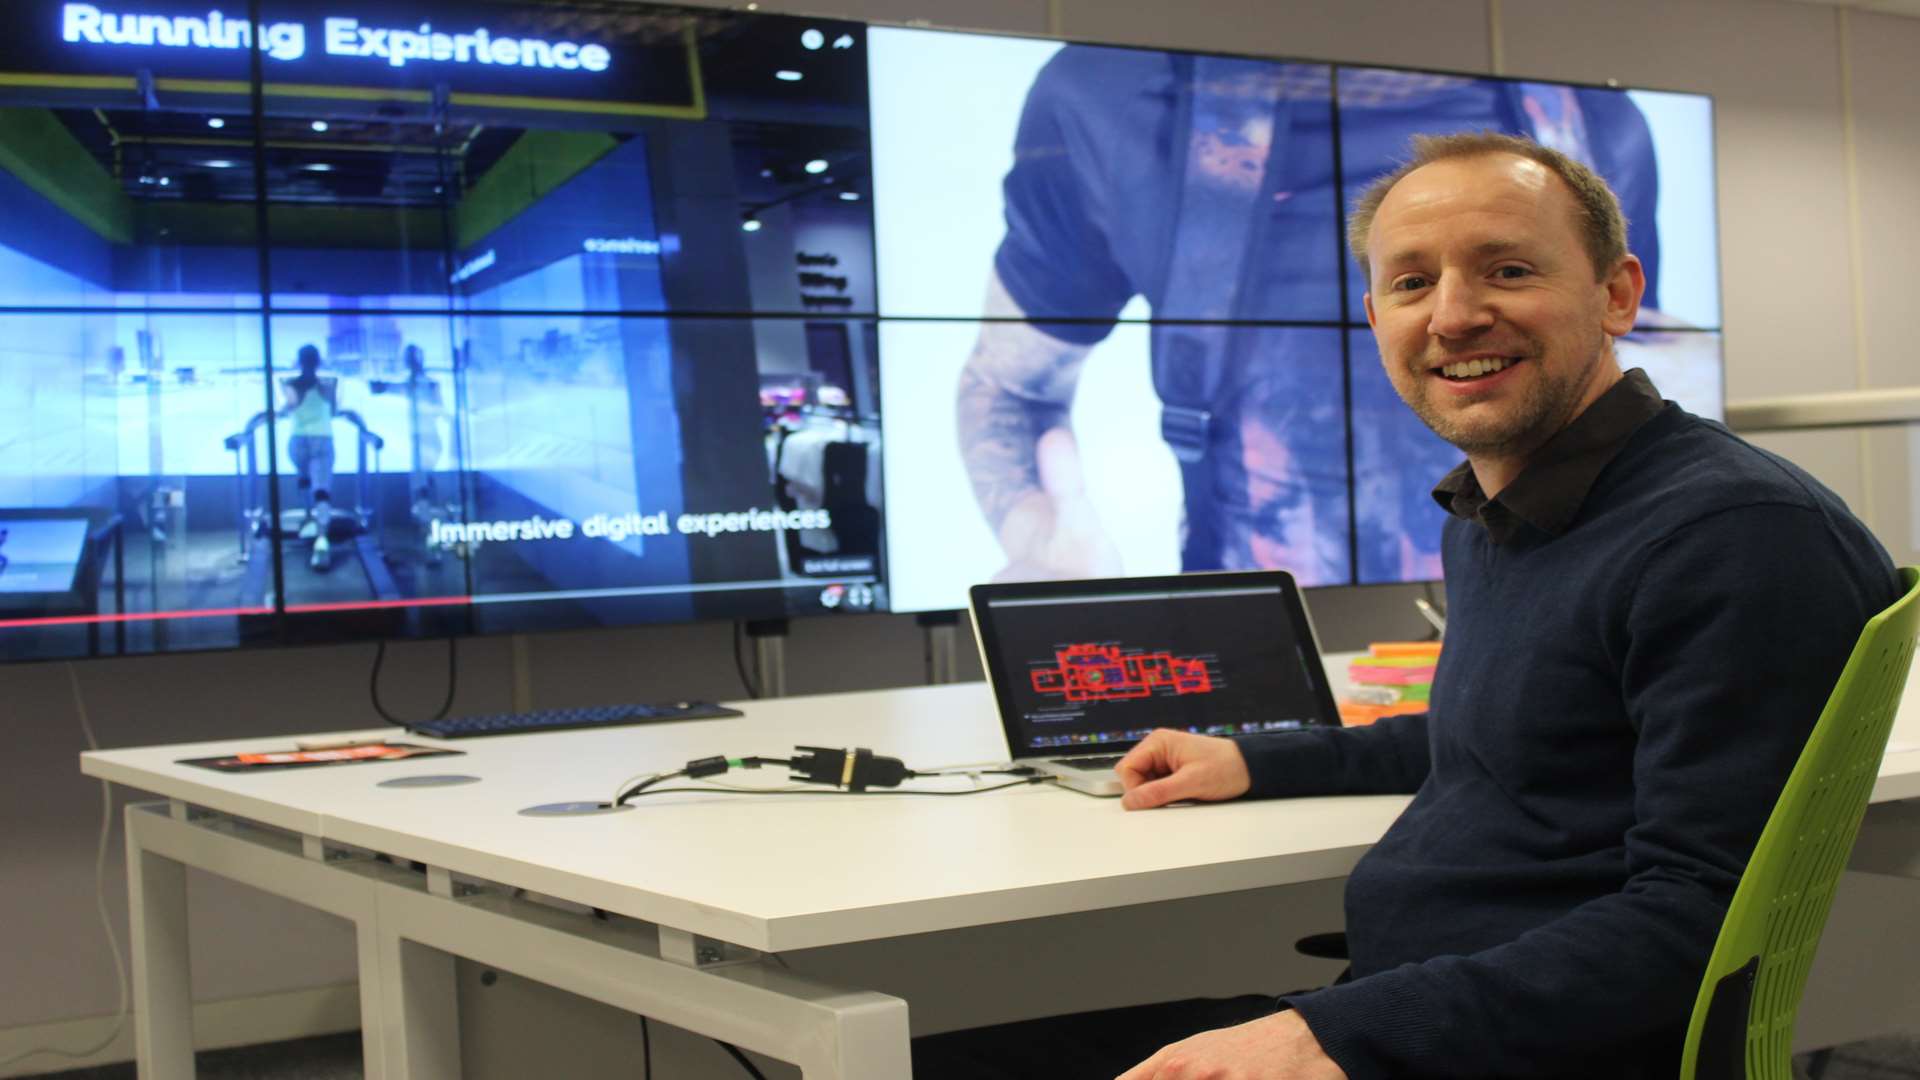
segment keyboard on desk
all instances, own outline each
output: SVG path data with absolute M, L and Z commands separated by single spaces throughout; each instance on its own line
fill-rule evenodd
M 660 704 L 626 704 L 458 717 L 407 725 L 414 734 L 444 739 L 557 731 L 659 722 L 742 716 L 740 711 L 703 700 Z

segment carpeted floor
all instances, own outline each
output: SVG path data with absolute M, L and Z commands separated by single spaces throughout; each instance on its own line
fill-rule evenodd
M 356 1032 L 205 1052 L 195 1055 L 199 1080 L 359 1080 L 363 1076 L 360 1033 Z M 122 1064 L 84 1068 L 45 1075 L 60 1080 L 136 1080 L 134 1064 Z

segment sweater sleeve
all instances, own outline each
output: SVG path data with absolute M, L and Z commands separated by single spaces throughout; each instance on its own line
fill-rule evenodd
M 1430 760 L 1427 713 L 1384 717 L 1367 727 L 1329 728 L 1241 737 L 1238 741 L 1251 777 L 1250 797 L 1261 798 L 1353 794 L 1412 794 L 1427 776 Z
M 1809 508 L 1763 505 L 1721 511 L 1668 536 L 1645 555 L 1613 649 L 1626 720 L 1635 729 L 1633 823 L 1622 838 L 1629 878 L 1618 892 L 1598 897 L 1495 948 L 1412 963 L 1288 999 L 1352 1080 L 1397 1076 L 1498 1077 L 1605 1070 L 1605 1061 L 1656 1056 L 1686 1023 L 1722 918 L 1758 835 L 1866 619 L 1891 600 L 1891 567 L 1864 564 L 1862 547 L 1842 542 L 1823 513 Z

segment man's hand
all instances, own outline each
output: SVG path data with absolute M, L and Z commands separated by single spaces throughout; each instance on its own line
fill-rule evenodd
M 1207 1031 L 1163 1048 L 1148 1059 L 1120 1076 L 1117 1080 L 1346 1080 L 1347 1074 L 1325 1054 L 1311 1030 L 1297 1012 L 1289 1010 L 1232 1027 Z
M 1245 794 L 1252 782 L 1240 747 L 1230 739 L 1162 729 L 1154 731 L 1129 751 L 1115 767 L 1125 792 L 1121 804 L 1129 810 L 1151 808 L 1182 800 L 1223 801 Z
M 1010 562 L 994 579 L 1002 581 L 1043 580 L 1057 578 L 1114 576 L 1122 573 L 1119 553 L 1108 537 L 1086 492 L 1077 441 L 1068 429 L 1056 426 L 1041 435 L 1034 450 L 1041 489 L 1027 493 L 1011 506 L 999 528 L 999 538 Z

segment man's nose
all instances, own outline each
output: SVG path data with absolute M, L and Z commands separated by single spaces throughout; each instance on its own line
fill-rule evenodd
M 1434 306 L 1430 315 L 1429 334 L 1443 338 L 1457 338 L 1469 336 L 1493 325 L 1493 314 L 1483 290 L 1463 275 L 1449 274 L 1443 276 L 1435 288 Z

